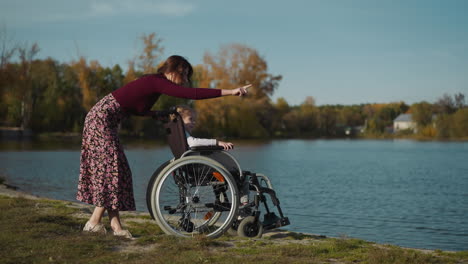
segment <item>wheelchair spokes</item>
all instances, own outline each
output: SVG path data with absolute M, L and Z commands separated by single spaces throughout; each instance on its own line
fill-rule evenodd
M 190 158 L 188 162 L 182 162 L 165 171 L 161 178 L 157 180 L 158 186 L 153 195 L 154 199 L 157 202 L 153 212 L 158 212 L 155 216 L 169 232 L 184 236 L 190 236 L 200 233 L 204 233 L 213 236 L 222 234 L 223 229 L 232 222 L 237 210 L 237 189 L 234 181 L 231 176 L 227 172 L 213 164 L 202 159 L 192 163 L 193 158 Z
M 188 147 L 182 119 L 174 109 L 166 112 L 161 112 L 158 116 L 167 118 L 164 126 L 168 136 L 168 141 L 175 158 L 163 164 L 155 171 L 148 184 L 146 199 L 149 212 L 165 233 L 185 237 L 201 234 L 205 236 L 215 238 L 227 231 L 234 231 L 241 236 L 254 237 L 261 237 L 263 230 L 281 227 L 289 224 L 289 219 L 283 215 L 279 201 L 269 179 L 265 175 L 243 171 L 237 160 L 230 154 L 217 147 Z M 267 196 L 272 203 L 279 216 L 272 211 L 266 202 Z M 263 220 L 260 216 L 260 207 L 266 211 Z M 242 199 L 244 204 L 240 211 L 238 202 Z M 250 192 L 254 196 L 253 202 L 249 197 Z M 241 198 L 238 188 L 242 188 L 242 196 Z

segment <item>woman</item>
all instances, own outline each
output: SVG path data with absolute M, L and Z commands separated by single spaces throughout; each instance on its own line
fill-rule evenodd
M 97 206 L 83 230 L 83 231 L 106 233 L 106 229 L 101 222 L 103 214 L 107 209 L 114 236 L 132 237 L 129 231 L 122 229 L 118 211 L 130 211 L 135 210 L 131 171 L 118 137 L 118 127 L 123 118 L 129 115 L 150 115 L 154 112 L 149 111 L 161 94 L 177 97 L 197 100 L 232 95 L 242 96 L 247 94 L 247 89 L 250 85 L 230 90 L 203 88 L 189 88 L 184 86 L 191 84 L 191 78 L 193 70 L 189 62 L 181 56 L 170 56 L 158 70 L 156 74 L 145 75 L 138 79 L 127 84 L 101 99 L 89 112 L 86 116 L 83 133 L 77 200 Z

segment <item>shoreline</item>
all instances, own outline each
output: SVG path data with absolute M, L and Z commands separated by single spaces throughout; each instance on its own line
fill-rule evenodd
M 423 141 L 446 142 L 467 142 L 468 138 L 464 137 L 458 138 L 445 138 L 431 137 L 415 134 L 404 135 L 400 134 L 387 134 L 362 134 L 350 136 L 338 136 L 334 137 L 312 136 L 284 137 L 253 138 L 231 138 L 231 140 L 242 142 L 243 141 L 261 141 L 284 140 L 338 140 L 342 139 L 355 140 L 406 140 Z M 18 132 L 15 130 L 1 130 L 6 133 L 0 134 L 0 141 L 17 141 L 19 142 L 24 141 L 45 142 L 50 141 L 81 142 L 82 133 L 74 132 L 51 132 L 35 133 L 29 132 L 24 134 L 12 135 L 8 134 L 4 131 L 11 132 Z M 132 142 L 153 141 L 159 143 L 164 142 L 164 137 L 156 139 L 153 136 L 149 137 L 133 136 L 125 134 L 119 134 L 119 137 L 124 141 Z
M 58 137 L 48 137 L 46 138 L 16 139 L 6 139 L 0 138 L 0 152 L 4 151 L 31 150 L 81 150 L 81 138 L 71 138 L 65 139 Z M 279 138 L 257 139 L 236 139 L 230 140 L 238 146 L 246 146 L 267 144 L 276 141 L 357 141 L 407 141 L 425 143 L 461 143 L 463 144 L 468 142 L 468 139 L 444 139 L 424 138 L 402 137 L 360 137 L 326 138 L 307 138 L 305 137 L 301 138 Z M 147 149 L 158 148 L 170 148 L 164 138 L 141 138 L 121 137 L 121 141 L 126 149 L 139 148 Z
M 59 200 L 46 197 L 37 196 L 24 191 L 21 191 L 19 187 L 13 186 L 5 182 L 0 183 L 0 196 L 6 196 L 12 198 L 22 198 L 32 200 L 45 200 L 64 203 L 73 208 L 77 208 L 84 212 L 88 212 L 88 218 L 91 214 L 94 206 L 76 201 L 71 201 Z M 313 234 L 276 229 L 266 231 L 261 239 L 272 237 L 280 238 L 282 237 L 286 237 L 290 235 L 298 237 L 303 236 L 307 236 L 316 239 L 341 239 L 336 237 L 328 237 L 324 235 Z M 437 252 L 437 251 L 453 253 L 460 252 L 465 252 L 463 251 L 455 251 L 435 249 L 411 248 L 385 244 L 379 244 L 375 242 L 368 242 L 376 245 L 398 247 L 404 249 L 415 250 L 420 252 L 429 253 Z M 123 218 L 140 217 L 147 217 L 151 220 L 153 224 L 158 225 L 154 221 L 150 216 L 148 212 L 142 211 L 122 211 L 120 213 Z M 80 216 L 85 216 L 85 213 Z M 353 239 L 360 239 L 358 238 L 350 238 Z
M 0 197 L 3 195 L 12 198 L 21 198 L 31 200 L 45 200 L 49 201 L 65 203 L 68 207 L 76 208 L 85 213 L 78 215 L 81 217 L 87 217 L 91 216 L 94 206 L 76 201 L 68 201 L 53 199 L 46 197 L 42 197 L 25 192 L 20 190 L 20 188 L 4 182 L 0 184 Z M 261 239 L 270 238 L 279 238 L 291 236 L 295 236 L 299 237 L 304 236 L 310 237 L 316 239 L 321 239 L 332 238 L 322 235 L 311 234 L 278 229 L 273 229 L 264 232 Z M 154 225 L 158 225 L 150 216 L 149 212 L 139 211 L 121 211 L 120 214 L 122 218 L 143 217 L 148 218 Z M 428 250 L 421 249 L 422 253 Z M 107 213 L 104 214 L 107 216 Z M 433 250 L 429 250 L 429 252 Z
M 132 263 L 172 263 L 253 263 L 309 263 L 342 264 L 360 263 L 377 264 L 386 263 L 390 264 L 439 263 L 468 264 L 468 251 L 450 251 L 404 248 L 393 245 L 376 243 L 354 238 L 345 237 L 335 238 L 276 229 L 265 232 L 261 238 L 244 238 L 227 234 L 215 239 L 198 236 L 191 238 L 182 238 L 165 234 L 147 212 L 121 212 L 122 225 L 131 232 L 135 239 L 126 239 L 113 236 L 106 216 L 103 222 L 108 230 L 107 234 L 94 234 L 81 231 L 93 210 L 93 206 L 77 202 L 62 201 L 40 197 L 20 191 L 13 186 L 2 183 L 0 187 L 0 209 L 2 213 L 0 224 L 3 228 L 0 243 L 6 247 L 0 252 L 0 258 L 7 263 Z

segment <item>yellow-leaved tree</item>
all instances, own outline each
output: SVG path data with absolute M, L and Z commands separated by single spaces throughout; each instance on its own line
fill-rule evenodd
M 195 66 L 195 73 L 194 77 L 195 83 L 198 87 L 209 87 L 225 89 L 231 89 L 248 84 L 252 84 L 248 91 L 248 96 L 242 98 L 226 97 L 216 99 L 196 101 L 195 106 L 198 113 L 197 131 L 203 135 L 251 138 L 259 138 L 272 134 L 272 119 L 275 109 L 271 103 L 270 97 L 278 86 L 281 76 L 269 74 L 266 60 L 254 49 L 242 44 L 229 44 L 221 47 L 217 54 L 205 53 L 204 58 L 204 65 Z

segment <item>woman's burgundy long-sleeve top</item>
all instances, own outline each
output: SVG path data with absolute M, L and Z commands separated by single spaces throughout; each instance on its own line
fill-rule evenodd
M 162 94 L 175 97 L 191 99 L 195 100 L 213 98 L 221 96 L 221 89 L 201 88 L 190 88 L 177 85 L 167 79 L 162 75 L 156 74 L 154 75 L 148 75 L 135 80 L 116 90 L 112 94 L 117 101 L 121 106 L 123 111 L 130 114 L 139 115 L 145 115 L 149 113 L 151 108 Z

